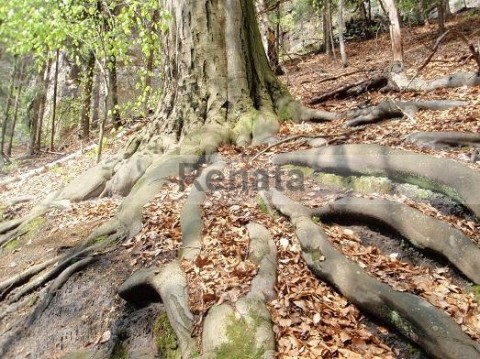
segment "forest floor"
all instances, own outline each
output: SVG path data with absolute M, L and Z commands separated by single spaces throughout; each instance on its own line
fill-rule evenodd
M 278 271 L 277 298 L 268 304 L 274 324 L 279 358 L 421 358 L 422 352 L 385 327 L 368 319 L 330 286 L 318 281 L 302 260 L 300 246 L 287 219 L 266 214 L 259 203 L 255 186 L 255 170 L 261 168 L 269 174 L 272 184 L 279 169 L 270 163 L 273 153 L 309 148 L 306 139 L 296 139 L 277 146 L 251 161 L 265 146 L 251 147 L 245 150 L 224 145 L 220 151 L 227 164 L 224 172 L 227 178 L 236 171 L 248 172 L 249 180 L 245 188 L 234 186 L 229 191 L 220 183 L 203 204 L 204 222 L 202 254 L 194 261 L 181 263 L 188 276 L 191 312 L 195 314 L 198 329 L 209 307 L 228 301 L 234 301 L 247 292 L 257 267 L 248 260 L 249 241 L 245 226 L 250 220 L 264 224 L 274 236 L 278 252 Z M 116 354 L 127 350 L 131 357 L 153 357 L 157 351 L 154 328 L 155 318 L 162 311 L 161 304 L 135 310 L 118 297 L 117 289 L 135 270 L 167 262 L 175 257 L 181 242 L 179 215 L 188 193 L 177 179 L 172 179 L 144 210 L 143 231 L 118 247 L 108 251 L 92 265 L 71 277 L 59 291 L 40 319 L 18 337 L 9 353 L 12 358 L 102 357 L 113 348 Z M 448 313 L 470 337 L 480 342 L 480 291 L 446 262 L 420 253 L 394 234 L 359 225 L 342 226 L 328 222 L 323 226 L 335 247 L 373 276 L 400 290 L 416 294 Z M 402 93 L 401 99 L 455 99 L 468 101 L 468 106 L 442 111 L 420 111 L 414 119 L 394 119 L 367 126 L 345 136 L 342 119 L 320 124 L 283 123 L 277 136 L 279 140 L 298 134 L 325 136 L 329 144 L 372 143 L 450 158 L 480 171 L 480 162 L 471 163 L 470 148 L 439 150 L 422 148 L 404 141 L 407 135 L 420 131 L 457 131 L 480 132 L 480 87 L 439 90 L 426 94 Z M 65 203 L 36 223 L 26 235 L 4 247 L 0 254 L 0 281 L 33 265 L 55 256 L 78 243 L 97 225 L 112 217 L 120 202 L 121 198 L 106 198 L 78 203 Z M 319 94 L 368 77 L 387 68 L 390 60 L 390 44 L 388 34 L 382 34 L 373 40 L 348 44 L 349 67 L 343 70 L 339 60 L 325 55 L 311 55 L 290 61 L 283 66 L 287 73 L 282 78 L 296 97 L 306 103 Z M 441 196 L 419 191 L 413 187 L 390 184 L 345 182 L 336 178 L 321 181 L 306 170 L 303 191 L 291 191 L 289 195 L 314 208 L 346 195 L 392 198 L 445 221 L 462 231 L 480 246 L 480 224 L 461 207 Z M 59 189 L 95 163 L 95 151 L 91 150 L 84 155 L 26 180 L 2 185 L 3 181 L 39 165 L 38 159 L 25 161 L 5 175 L 0 175 L 0 220 L 23 215 L 49 193 Z M 464 70 L 475 71 L 475 62 L 466 60 L 470 52 L 461 39 L 452 35 L 445 40 L 430 63 L 419 76 L 427 79 Z M 410 77 L 429 55 L 435 39 L 436 27 L 432 26 L 404 28 L 406 64 Z M 316 106 L 324 110 L 340 111 L 399 97 L 399 94 L 370 92 L 355 98 L 332 100 Z M 456 17 L 447 24 L 477 42 L 474 32 L 480 28 L 479 12 Z M 27 304 L 17 311 L 0 316 L 0 335 L 5 334 L 14 322 L 25 316 L 45 289 L 27 296 Z M 111 140 L 105 156 L 115 152 L 129 139 L 127 135 L 123 140 Z M 32 200 L 12 206 L 5 205 L 12 199 L 30 195 Z M 288 178 L 288 170 L 283 170 L 283 178 Z M 0 303 L 0 314 L 7 307 Z

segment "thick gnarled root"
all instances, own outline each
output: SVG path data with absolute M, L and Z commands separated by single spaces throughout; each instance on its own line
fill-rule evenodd
M 423 147 L 439 149 L 450 147 L 467 146 L 480 147 L 480 134 L 471 132 L 455 132 L 457 131 L 441 132 L 434 131 L 430 132 L 419 132 L 408 135 L 405 140 L 409 142 L 417 144 Z
M 276 269 L 276 249 L 268 230 L 259 224 L 252 223 L 247 226 L 251 240 L 251 247 L 249 258 L 259 265 L 259 271 L 253 280 L 251 289 L 247 296 L 239 300 L 234 304 L 223 304 L 212 308 L 204 319 L 203 328 L 201 358 L 215 358 L 225 354 L 231 357 L 252 357 L 274 358 L 275 350 L 275 338 L 269 312 L 265 303 L 275 297 Z M 169 321 L 176 334 L 182 358 L 191 358 L 199 355 L 196 339 L 191 337 L 193 326 L 193 316 L 188 308 L 188 300 L 186 276 L 177 260 L 157 269 L 140 271 L 136 273 L 125 282 L 119 290 L 119 295 L 124 299 L 138 305 L 144 305 L 150 302 L 159 300 L 163 301 Z
M 356 126 L 374 123 L 393 118 L 401 118 L 405 117 L 414 121 L 417 111 L 426 109 L 431 110 L 444 110 L 456 107 L 468 105 L 468 102 L 463 101 L 451 100 L 416 101 L 395 101 L 389 100 L 380 103 L 378 105 L 357 110 L 347 114 L 348 120 L 346 121 L 345 126 Z
M 453 88 L 466 86 L 467 87 L 477 86 L 480 85 L 480 77 L 479 73 L 471 72 L 461 72 L 431 80 L 424 80 L 419 78 L 409 79 L 406 76 L 404 72 L 391 73 L 391 85 L 402 91 L 430 92 L 440 88 Z
M 212 177 L 215 173 L 219 173 L 225 166 L 225 162 L 218 158 L 213 164 L 207 167 L 195 181 L 192 187 L 189 195 L 182 209 L 180 216 L 180 221 L 182 232 L 182 249 L 180 255 L 180 259 L 193 260 L 198 256 L 201 250 L 201 242 L 203 226 L 202 217 L 202 211 L 201 207 L 210 189 Z
M 292 164 L 310 167 L 319 171 L 343 175 L 348 175 L 352 174 L 389 177 L 399 182 L 410 183 L 428 189 L 445 194 L 469 209 L 476 217 L 480 219 L 480 173 L 452 160 L 437 158 L 427 155 L 400 150 L 378 145 L 347 145 L 331 146 L 323 148 L 279 154 L 273 157 L 273 163 L 279 165 Z
M 364 311 L 395 328 L 408 339 L 418 344 L 432 357 L 445 359 L 466 358 L 478 358 L 480 354 L 480 345 L 467 336 L 454 321 L 442 312 L 418 297 L 408 293 L 395 291 L 389 286 L 371 277 L 358 265 L 348 260 L 329 243 L 327 236 L 323 231 L 311 218 L 312 210 L 289 199 L 277 191 L 271 191 L 272 203 L 279 211 L 290 218 L 294 226 L 303 251 L 303 256 L 308 266 L 318 278 L 330 284 L 350 301 Z
M 380 226 L 399 234 L 408 240 L 413 246 L 433 252 L 447 258 L 455 267 L 474 283 L 480 283 L 480 249 L 461 231 L 452 227 L 446 223 L 426 215 L 415 209 L 405 204 L 378 198 L 370 199 L 347 197 L 333 202 L 323 207 L 313 210 L 314 215 L 319 217 L 321 221 L 332 220 L 350 223 L 359 223 L 375 226 Z

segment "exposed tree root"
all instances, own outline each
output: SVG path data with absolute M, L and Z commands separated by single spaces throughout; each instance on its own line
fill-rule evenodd
M 249 259 L 259 264 L 259 271 L 253 280 L 251 289 L 247 296 L 239 300 L 234 304 L 222 304 L 211 309 L 204 320 L 202 342 L 201 358 L 217 358 L 221 353 L 234 357 L 250 357 L 275 358 L 275 338 L 269 312 L 265 302 L 275 297 L 276 269 L 276 250 L 272 239 L 268 231 L 262 226 L 255 223 L 249 223 L 248 228 L 251 240 Z M 188 298 L 186 277 L 180 266 L 178 261 L 174 261 L 157 270 L 142 270 L 136 273 L 125 282 L 119 290 L 119 295 L 126 300 L 140 305 L 160 299 L 164 302 L 168 318 L 177 336 L 182 358 L 192 358 L 198 353 L 196 339 L 192 338 L 193 316 L 190 312 L 187 304 Z
M 465 86 L 470 87 L 480 85 L 480 74 L 473 72 L 462 72 L 431 80 L 425 80 L 417 78 L 409 79 L 406 76 L 404 72 L 391 74 L 391 85 L 402 91 L 430 92 L 440 88 L 453 88 Z
M 93 145 L 86 148 L 61 158 L 60 159 L 39 167 L 17 176 L 12 176 L 7 179 L 0 182 L 0 188 L 8 184 L 19 181 L 19 182 L 23 182 L 28 179 L 34 176 L 44 173 L 48 170 L 76 158 L 80 156 L 85 152 L 92 149 L 97 145 Z
M 394 231 L 410 241 L 415 247 L 428 250 L 445 257 L 468 278 L 475 283 L 480 284 L 480 249 L 462 232 L 441 221 L 423 214 L 419 211 L 404 204 L 383 199 L 368 199 L 352 197 L 346 197 L 313 211 L 315 216 L 319 216 L 321 220 L 335 219 L 344 222 L 360 222 L 368 225 L 381 226 Z
M 30 325 L 41 316 L 57 292 L 70 277 L 74 273 L 82 269 L 93 262 L 96 259 L 93 257 L 87 257 L 82 259 L 68 267 L 58 276 L 52 284 L 47 290 L 44 296 L 37 305 L 33 312 L 28 318 L 25 323 L 26 326 Z
M 7 298 L 9 303 L 13 303 L 19 300 L 24 296 L 55 278 L 63 272 L 69 273 L 68 269 L 73 266 L 80 260 L 92 256 L 95 252 L 105 248 L 112 241 L 104 240 L 106 241 L 90 245 L 87 242 L 77 248 L 72 250 L 70 253 L 66 254 L 52 267 L 45 266 L 44 272 L 39 273 L 39 275 L 32 280 L 14 290 L 14 284 L 10 286 L 12 293 Z M 19 285 L 22 281 L 16 281 L 15 285 Z M 50 264 L 52 260 L 46 262 Z
M 316 146 L 311 145 L 311 147 L 321 147 L 341 138 L 360 131 L 364 129 L 363 127 L 358 127 L 352 130 L 346 131 L 336 134 L 323 135 L 321 136 L 317 134 L 310 135 L 308 134 L 301 134 L 288 137 L 271 144 L 250 159 L 249 163 L 253 163 L 256 159 L 273 148 L 285 143 L 299 139 L 309 139 L 314 141 L 321 139 L 325 139 L 325 143 L 321 145 L 314 145 Z M 327 142 L 326 138 L 331 138 Z M 313 141 L 310 141 L 309 143 L 309 144 Z
M 308 104 L 314 105 L 318 104 L 327 100 L 334 98 L 341 98 L 354 97 L 366 92 L 382 88 L 387 85 L 388 81 L 387 77 L 383 75 L 377 75 L 369 79 L 362 80 L 349 84 L 342 86 L 339 88 L 321 95 L 312 99 Z
M 413 120 L 417 111 L 426 109 L 433 110 L 444 110 L 456 107 L 469 105 L 466 101 L 447 100 L 419 101 L 390 101 L 385 101 L 375 106 L 357 110 L 347 115 L 350 119 L 344 124 L 347 126 L 355 126 L 373 123 L 392 118 L 406 117 Z
M 463 146 L 467 146 L 480 147 L 480 134 L 471 132 L 457 132 L 454 131 L 450 132 L 419 132 L 411 134 L 406 137 L 406 141 L 418 144 L 419 145 L 425 147 L 438 149 L 448 147 Z
M 480 354 L 480 345 L 467 336 L 454 321 L 441 311 L 417 296 L 408 293 L 395 291 L 389 286 L 371 277 L 358 265 L 348 260 L 329 243 L 327 236 L 319 226 L 313 222 L 311 218 L 312 210 L 289 199 L 277 191 L 272 191 L 272 202 L 275 207 L 291 219 L 294 226 L 303 251 L 303 257 L 309 267 L 318 278 L 325 281 L 334 287 L 350 301 L 364 311 L 395 328 L 407 338 L 422 347 L 431 357 L 444 359 L 469 358 L 478 358 Z
M 316 149 L 280 154 L 273 157 L 274 164 L 282 165 L 287 164 L 294 164 L 311 167 L 319 171 L 343 175 L 355 174 L 388 177 L 397 181 L 409 183 L 447 195 L 467 208 L 480 219 L 480 174 L 464 165 L 449 159 L 435 158 L 431 156 L 375 145 L 348 145 L 332 146 Z
M 51 259 L 36 265 L 30 267 L 26 270 L 0 283 L 0 300 L 4 298 L 6 294 L 7 294 L 13 289 L 17 287 L 25 282 L 48 267 L 58 262 L 63 256 L 58 256 Z
M 201 240 L 203 227 L 201 206 L 205 199 L 207 192 L 210 192 L 210 189 L 212 177 L 215 173 L 221 171 L 225 166 L 225 162 L 218 158 L 214 163 L 205 169 L 202 173 L 199 178 L 196 179 L 189 195 L 182 209 L 180 216 L 180 220 L 182 232 L 182 249 L 180 259 L 194 260 L 200 252 L 201 248 Z

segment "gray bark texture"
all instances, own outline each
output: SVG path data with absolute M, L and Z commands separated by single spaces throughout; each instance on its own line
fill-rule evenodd
M 408 293 L 396 291 L 389 286 L 368 275 L 359 265 L 350 261 L 329 243 L 327 235 L 311 218 L 311 209 L 291 200 L 277 191 L 272 191 L 272 203 L 281 212 L 290 218 L 294 226 L 303 251 L 303 257 L 309 267 L 318 278 L 330 284 L 350 301 L 364 311 L 395 328 L 405 337 L 421 346 L 432 358 L 447 359 L 469 358 L 473 359 L 480 357 L 480 345 L 467 336 L 455 322 L 441 311 L 419 297 Z
M 324 148 L 280 154 L 273 157 L 273 162 L 278 165 L 293 164 L 311 167 L 319 171 L 345 175 L 355 174 L 377 176 L 385 176 L 400 182 L 410 183 L 445 194 L 469 209 L 476 217 L 480 219 L 480 174 L 464 165 L 453 160 L 436 158 L 426 155 L 386 147 L 378 145 L 359 145 L 354 144 L 350 145 L 331 146 Z
M 412 245 L 418 248 L 427 250 L 447 258 L 455 267 L 474 283 L 480 284 L 480 248 L 475 244 L 461 231 L 440 220 L 430 217 L 415 209 L 404 204 L 384 199 L 369 199 L 350 197 L 341 199 L 315 210 L 312 212 L 322 220 L 331 219 L 349 223 L 355 222 L 375 226 L 381 226 L 400 235 L 410 241 Z

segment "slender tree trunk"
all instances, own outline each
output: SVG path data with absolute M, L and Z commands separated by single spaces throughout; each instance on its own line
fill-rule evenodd
M 43 80 L 42 81 L 43 86 L 40 91 L 39 96 L 39 107 L 38 112 L 37 131 L 35 148 L 35 152 L 39 152 L 41 148 L 42 144 L 43 121 L 44 117 L 47 97 L 47 93 L 50 80 L 50 74 L 52 66 L 50 59 L 46 65 L 46 69 L 45 73 L 46 74 L 42 73 Z
M 342 62 L 343 67 L 347 67 L 348 65 L 347 56 L 345 48 L 344 35 L 344 21 L 343 17 L 344 7 L 344 0 L 339 0 L 338 2 L 337 21 L 337 25 L 339 36 L 339 45 Z
M 90 115 L 92 95 L 93 83 L 94 72 L 95 66 L 95 54 L 92 52 L 90 52 L 86 68 L 86 75 L 85 73 L 83 92 L 82 101 L 81 120 L 80 118 L 81 126 L 81 138 L 83 142 L 87 143 L 90 139 Z
M 450 5 L 450 1 L 449 0 L 445 0 L 445 18 L 447 19 L 451 17 L 452 13 Z
M 92 128 L 97 128 L 99 124 L 99 110 L 100 106 L 101 84 L 101 75 L 97 70 L 97 72 L 94 77 L 94 88 L 93 92 L 92 109 L 92 120 L 91 122 Z
M 117 70 L 117 61 L 115 56 L 111 54 L 110 58 L 109 75 L 109 83 L 111 95 L 111 104 L 112 122 L 115 129 L 120 128 L 121 124 L 120 112 L 119 111 L 118 93 Z
M 0 147 L 0 155 L 8 160 L 8 158 L 6 158 L 5 147 L 6 134 L 8 126 L 8 122 L 9 118 L 11 103 L 14 92 L 15 86 L 15 82 L 17 75 L 17 58 L 15 58 L 14 66 L 12 72 L 10 84 L 6 104 L 2 126 L 2 131 Z
M 331 38 L 331 29 L 332 31 L 331 22 L 331 15 L 330 11 L 329 0 L 327 0 L 324 6 L 323 15 L 323 31 L 324 35 L 325 53 L 328 55 L 332 55 L 333 52 Z
M 52 116 L 51 130 L 50 145 L 50 151 L 54 151 L 54 143 L 55 133 L 56 119 L 57 97 L 58 83 L 59 61 L 59 50 L 56 50 L 55 61 L 55 68 L 53 88 L 53 95 Z
M 392 44 L 393 64 L 394 67 L 399 70 L 403 70 L 403 49 L 401 31 L 400 21 L 398 12 L 397 7 L 394 0 L 383 0 L 389 16 L 390 26 L 390 35 Z
M 15 132 L 17 120 L 18 120 L 18 113 L 20 105 L 20 99 L 23 89 L 24 76 L 25 66 L 26 66 L 25 61 L 22 61 L 18 78 L 17 92 L 15 98 L 14 105 L 13 116 L 10 135 L 8 146 L 6 150 L 7 157 L 11 157 L 12 152 L 13 140 Z
M 330 37 L 332 52 L 333 56 L 335 60 L 337 59 L 336 54 L 335 48 L 335 44 L 333 30 L 332 12 L 331 7 L 331 0 L 328 0 L 327 2 L 329 17 Z
M 439 34 L 443 34 L 446 30 L 445 25 L 445 0 L 438 0 L 437 3 L 438 24 L 438 30 Z
M 368 16 L 366 6 L 363 0 L 358 0 L 360 1 L 359 6 L 360 7 L 363 20 L 363 29 L 365 38 L 367 38 L 368 39 L 370 37 L 369 24 Z

